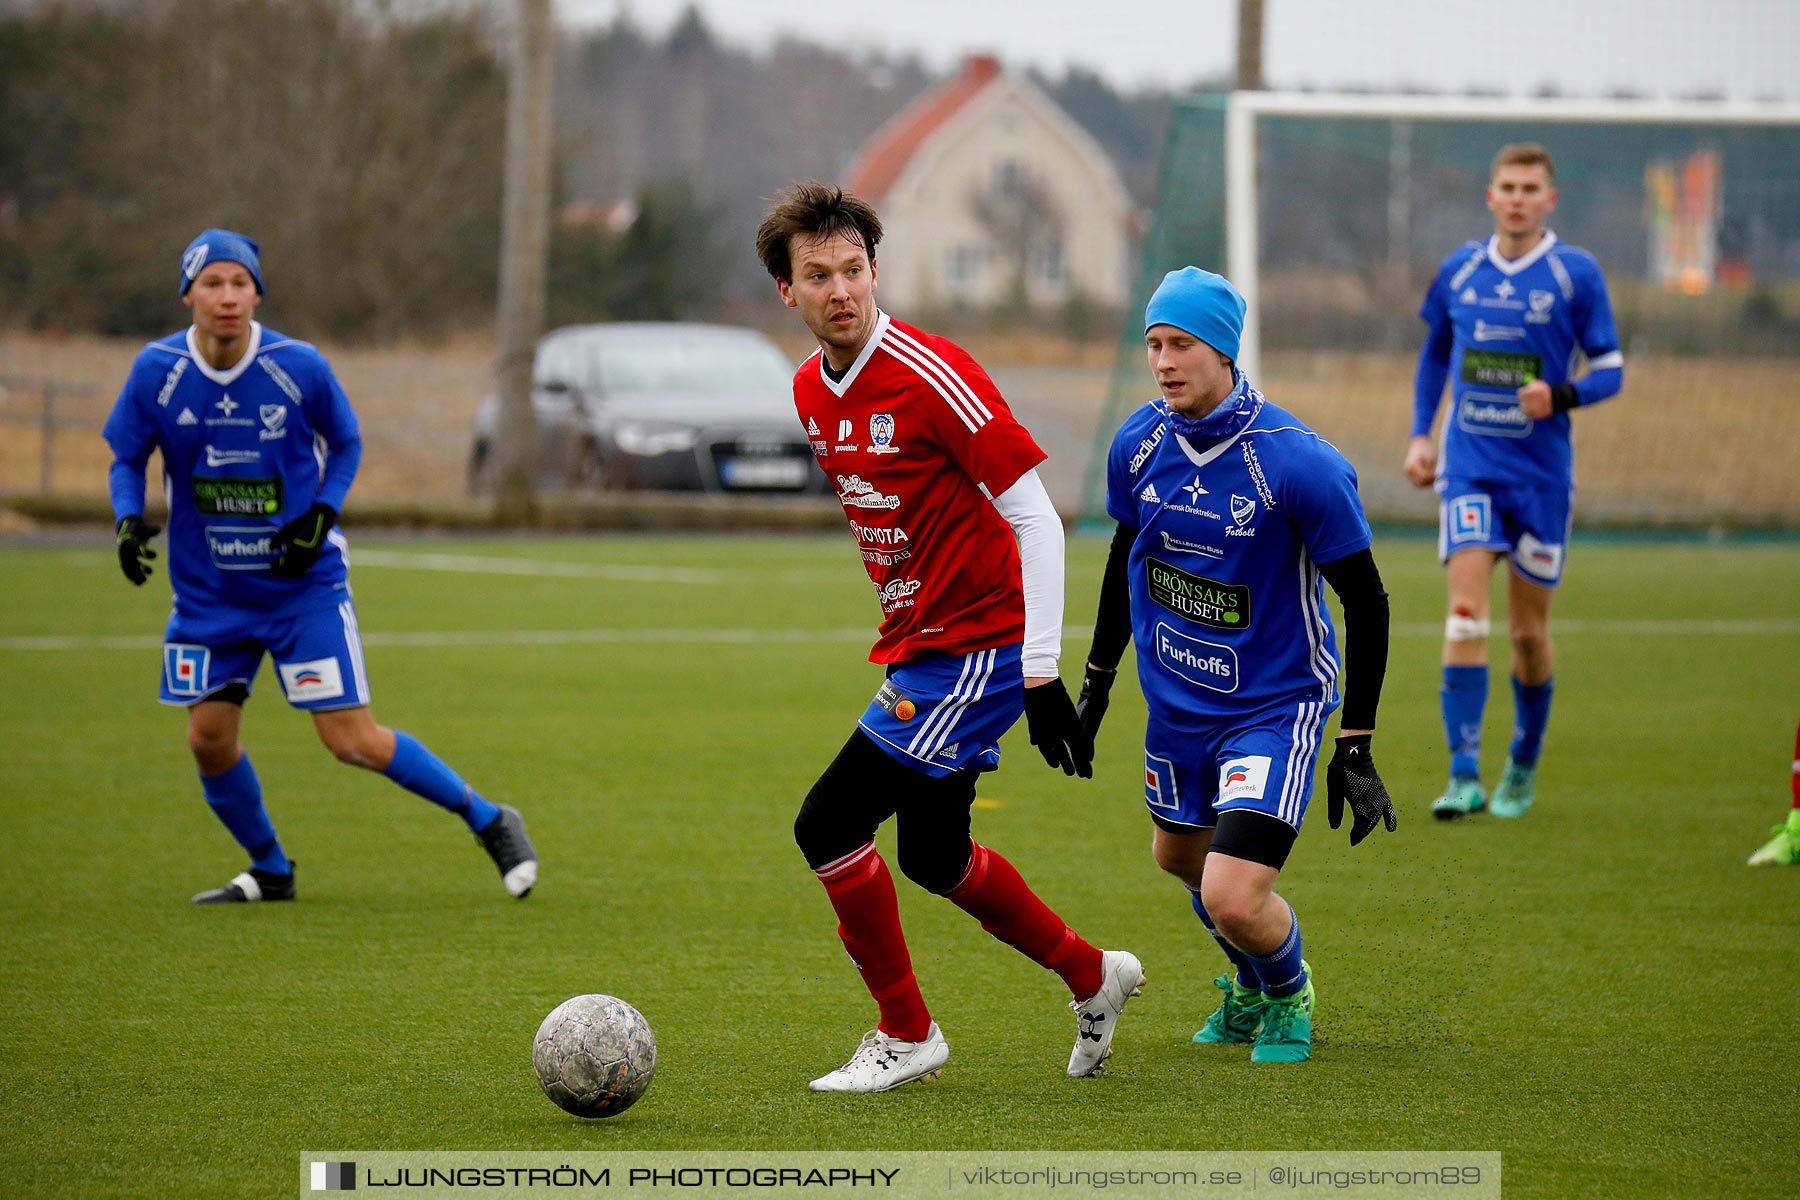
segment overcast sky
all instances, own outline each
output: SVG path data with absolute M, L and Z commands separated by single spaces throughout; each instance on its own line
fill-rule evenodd
M 1525 95 L 1548 83 L 1571 95 L 1598 96 L 1619 87 L 1668 98 L 1706 90 L 1739 99 L 1777 98 L 1800 103 L 1800 0 L 1336 0 L 1265 0 L 1265 76 L 1276 89 L 1417 85 L 1451 92 L 1474 87 Z M 793 0 L 555 0 L 560 19 L 573 24 L 611 22 L 623 10 L 646 30 L 661 35 L 692 1 L 722 41 L 763 50 L 782 32 L 821 42 L 917 55 L 939 70 L 975 51 L 996 53 L 1011 67 L 1036 66 L 1056 75 L 1069 63 L 1091 69 L 1125 91 L 1141 86 L 1180 87 L 1228 71 L 1235 55 L 1237 0 L 906 0 L 826 6 Z

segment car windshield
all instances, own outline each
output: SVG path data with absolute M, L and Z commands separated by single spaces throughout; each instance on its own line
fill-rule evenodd
M 737 398 L 752 402 L 772 396 L 783 400 L 790 392 L 794 368 L 773 345 L 750 338 L 655 338 L 610 340 L 597 348 L 600 391 L 608 397 L 704 394 L 726 400 Z

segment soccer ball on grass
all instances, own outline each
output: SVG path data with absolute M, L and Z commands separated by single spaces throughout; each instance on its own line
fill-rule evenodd
M 556 1007 L 541 1024 L 533 1046 L 533 1065 L 542 1090 L 556 1105 L 581 1118 L 602 1118 L 619 1114 L 640 1099 L 650 1084 L 657 1062 L 654 1033 L 640 1012 L 624 1001 L 604 993 L 575 996 Z

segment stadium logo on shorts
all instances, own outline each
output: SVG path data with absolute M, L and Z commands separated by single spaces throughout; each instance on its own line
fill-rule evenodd
M 1259 799 L 1264 796 L 1272 761 L 1271 756 L 1245 756 L 1226 761 L 1220 768 L 1218 799 L 1216 804 L 1220 806 L 1242 799 Z
M 1468 541 L 1484 541 L 1489 538 L 1491 529 L 1491 502 L 1488 496 L 1472 495 L 1455 498 L 1450 505 L 1450 540 L 1453 544 Z
M 165 682 L 170 694 L 177 697 L 200 697 L 207 691 L 210 660 L 210 651 L 205 645 L 165 644 Z
M 337 698 L 344 695 L 343 677 L 339 663 L 334 657 L 303 662 L 277 665 L 284 690 L 290 703 L 296 703 Z

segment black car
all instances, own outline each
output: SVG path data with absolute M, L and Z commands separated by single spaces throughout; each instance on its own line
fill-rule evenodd
M 791 401 L 794 366 L 766 336 L 754 330 L 721 325 L 647 322 L 571 326 L 552 331 L 537 344 L 533 376 L 539 485 L 551 487 L 663 489 L 718 492 L 819 493 L 826 485 Z M 477 412 L 470 463 L 471 491 L 492 490 L 499 398 L 488 397 Z

